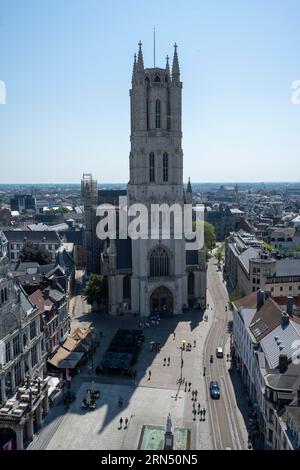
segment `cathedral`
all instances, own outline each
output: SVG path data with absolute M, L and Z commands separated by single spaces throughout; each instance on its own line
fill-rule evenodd
M 84 174 L 81 182 L 85 221 L 85 246 L 87 271 L 102 274 L 108 279 L 108 309 L 110 314 L 118 314 L 131 313 L 145 318 L 157 311 L 162 315 L 178 315 L 189 309 L 204 309 L 206 305 L 206 263 L 204 246 L 200 249 L 187 249 L 184 233 L 180 239 L 175 237 L 171 225 L 171 235 L 169 239 L 159 236 L 155 239 L 150 236 L 145 239 L 123 239 L 99 240 L 96 234 L 98 219 L 96 212 L 98 205 L 106 204 L 109 211 L 113 206 L 118 212 L 120 196 L 127 197 L 128 207 L 137 203 L 142 204 L 150 210 L 151 205 L 156 204 L 179 205 L 183 211 L 184 204 L 192 204 L 192 188 L 189 180 L 186 190 L 183 183 L 182 116 L 182 85 L 176 44 L 175 44 L 171 71 L 168 56 L 165 67 L 144 68 L 142 46 L 140 42 L 138 53 L 134 58 L 130 99 L 131 134 L 130 138 L 131 146 L 129 158 L 129 180 L 127 190 L 98 190 L 97 183 L 90 174 Z

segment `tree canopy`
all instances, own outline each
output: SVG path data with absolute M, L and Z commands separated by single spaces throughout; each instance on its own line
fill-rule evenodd
M 90 306 L 96 303 L 99 311 L 101 304 L 106 304 L 108 297 L 108 284 L 107 277 L 102 275 L 91 274 L 88 282 L 86 287 L 83 292 L 83 296 L 86 301 Z

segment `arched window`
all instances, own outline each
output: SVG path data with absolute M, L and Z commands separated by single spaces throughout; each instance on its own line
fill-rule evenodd
M 165 152 L 163 155 L 163 182 L 168 182 L 168 154 Z
M 149 155 L 149 180 L 150 182 L 154 182 L 155 180 L 155 157 L 153 152 L 152 151 Z
M 154 277 L 169 276 L 170 266 L 169 254 L 168 253 L 166 249 L 162 247 L 157 247 L 151 252 L 150 259 L 150 277 Z
M 161 105 L 160 100 L 156 100 L 155 112 L 155 116 L 156 128 L 160 128 L 161 126 Z

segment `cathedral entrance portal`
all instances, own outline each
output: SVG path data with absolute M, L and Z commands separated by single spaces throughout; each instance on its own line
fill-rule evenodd
M 150 298 L 150 313 L 159 313 L 161 316 L 173 314 L 173 296 L 171 292 L 168 288 L 161 286 L 154 290 Z

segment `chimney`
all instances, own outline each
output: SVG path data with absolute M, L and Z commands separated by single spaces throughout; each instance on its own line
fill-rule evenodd
M 44 289 L 43 293 L 44 299 L 48 299 L 49 297 L 49 292 L 50 294 L 49 288 L 45 288 L 47 289 Z
M 289 316 L 292 316 L 293 314 L 293 305 L 294 301 L 293 296 L 288 296 L 287 299 L 287 312 Z
M 264 305 L 265 295 L 264 291 L 262 290 L 258 290 L 257 293 L 257 310 L 258 310 Z
M 279 356 L 279 368 L 280 372 L 284 372 L 287 367 L 288 363 L 288 359 L 287 355 L 281 354 Z
M 287 313 L 283 311 L 281 314 L 281 326 L 283 327 L 289 324 L 289 315 Z
M 271 298 L 271 291 L 265 291 L 265 297 L 264 295 L 265 301 L 269 298 Z

